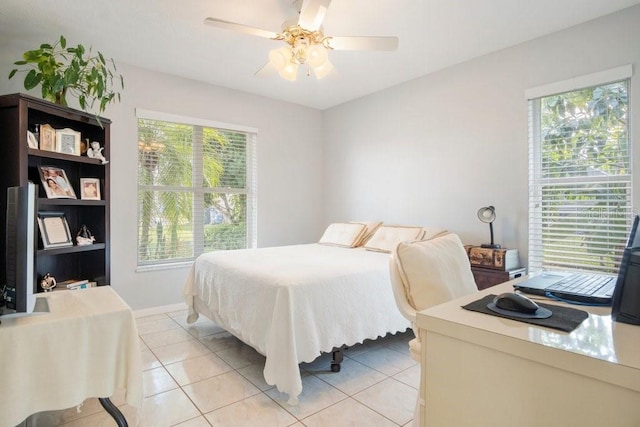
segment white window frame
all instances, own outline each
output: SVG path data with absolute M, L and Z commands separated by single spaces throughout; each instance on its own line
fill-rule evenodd
M 529 273 L 551 268 L 543 262 L 542 250 L 543 244 L 542 227 L 543 223 L 541 201 L 542 196 L 539 190 L 542 183 L 541 174 L 541 119 L 540 100 L 544 97 L 627 80 L 628 94 L 630 98 L 630 79 L 633 71 L 631 65 L 624 66 L 526 90 L 525 96 L 529 104 L 529 228 L 528 263 Z M 628 123 L 629 154 L 630 160 L 628 176 L 624 177 L 624 181 L 628 183 L 630 193 L 628 205 L 626 206 L 627 230 L 631 227 L 633 216 L 633 171 L 633 149 L 631 141 L 631 127 Z M 591 270 L 577 261 L 575 267 L 554 268 L 559 269 Z M 620 180 L 619 176 L 603 177 L 600 182 Z M 579 182 L 581 178 L 567 178 L 567 182 Z M 629 98 L 627 107 L 630 115 L 631 102 Z
M 192 191 L 194 203 L 193 212 L 194 258 L 182 259 L 174 261 L 162 260 L 155 262 L 140 264 L 138 256 L 139 248 L 136 252 L 136 271 L 145 271 L 188 267 L 196 257 L 201 254 L 204 246 L 204 229 L 203 200 L 205 192 L 222 192 L 227 193 L 238 192 L 246 195 L 246 222 L 247 248 L 257 248 L 257 141 L 258 129 L 251 127 L 208 120 L 136 108 L 136 120 L 141 119 L 155 120 L 236 132 L 247 133 L 246 186 L 245 192 L 227 188 L 205 188 L 196 186 L 195 183 L 202 183 L 202 162 L 196 161 L 202 158 L 201 145 L 197 144 L 193 146 L 194 165 L 193 170 L 193 184 Z M 154 186 L 142 186 L 138 182 L 137 191 L 148 189 L 158 189 Z M 139 245 L 139 239 L 136 235 L 137 245 Z M 185 191 L 181 187 L 178 191 Z

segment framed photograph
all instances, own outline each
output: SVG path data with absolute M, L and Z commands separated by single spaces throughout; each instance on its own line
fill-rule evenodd
M 40 175 L 43 187 L 45 190 L 47 198 L 68 198 L 77 199 L 76 195 L 70 183 L 64 170 L 58 167 L 52 166 L 40 166 Z
M 81 199 L 88 200 L 101 200 L 100 187 L 100 180 L 96 178 L 80 178 L 80 185 Z
M 65 214 L 61 212 L 38 212 L 38 224 L 43 244 L 44 249 L 47 249 L 60 247 L 73 246 L 73 242 Z
M 55 129 L 51 126 L 47 124 L 41 124 L 40 127 L 40 141 L 39 147 L 41 150 L 52 151 L 56 151 L 56 133 Z
M 55 130 L 56 142 L 56 151 L 62 153 L 81 156 L 81 147 L 80 143 L 81 137 L 81 133 L 73 130 L 69 128 Z
M 38 141 L 37 141 L 35 136 L 31 131 L 27 131 L 27 138 L 28 146 L 29 148 L 38 149 Z

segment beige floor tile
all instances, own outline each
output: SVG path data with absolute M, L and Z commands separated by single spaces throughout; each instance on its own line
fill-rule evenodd
M 203 344 L 213 352 L 216 352 L 228 349 L 243 343 L 237 338 L 228 332 L 223 332 L 216 334 L 207 336 L 199 339 Z
M 406 423 L 413 418 L 418 391 L 414 388 L 400 382 L 392 378 L 388 378 L 382 382 L 375 385 L 354 395 L 353 398 L 365 405 L 395 422 L 401 425 Z
M 141 351 L 142 371 L 155 368 L 163 366 L 160 362 L 152 351 L 147 349 Z
M 180 327 L 177 329 L 173 329 L 165 331 L 149 333 L 150 334 L 141 334 L 141 337 L 148 347 L 153 350 L 158 347 L 185 341 L 192 340 L 193 338 L 190 334 Z
M 256 426 L 273 427 L 283 427 L 291 425 L 297 421 L 293 416 L 264 394 L 262 393 L 256 395 L 206 414 L 206 418 L 214 426 L 252 427 Z
M 344 356 L 352 358 L 364 353 L 380 348 L 384 345 L 378 340 L 374 340 L 366 339 L 363 343 L 359 343 L 354 345 L 350 347 L 344 351 Z
M 176 425 L 176 427 L 211 427 L 211 425 L 206 419 L 204 416 L 201 416 L 190 420 Z
M 140 336 L 138 340 L 139 342 L 141 351 L 142 350 L 149 350 L 149 348 L 146 344 L 142 339 Z
M 363 364 L 379 371 L 389 376 L 394 375 L 416 364 L 417 363 L 411 357 L 389 349 L 385 347 L 381 347 L 373 351 L 365 352 L 351 358 Z
M 217 356 L 209 352 L 206 354 L 185 360 L 165 366 L 165 369 L 168 371 L 178 384 L 182 386 L 200 381 L 231 371 L 232 369 L 229 365 Z
M 258 388 L 262 391 L 265 391 L 274 387 L 274 386 L 269 384 L 265 381 L 263 372 L 264 370 L 264 362 L 259 364 L 253 364 L 245 367 L 238 370 L 238 372 L 246 378 Z
M 192 338 L 191 340 L 179 342 L 155 348 L 152 350 L 155 355 L 162 364 L 166 365 L 202 355 L 211 353 L 210 350 L 199 341 Z
M 141 317 L 136 317 L 136 320 L 135 318 L 137 324 L 141 323 L 146 322 L 164 319 L 168 317 L 166 313 L 159 313 L 157 314 Z
M 200 410 L 201 412 L 206 413 L 241 400 L 261 392 L 240 374 L 234 371 L 223 374 L 195 383 L 183 387 L 184 391 Z
M 416 389 L 420 388 L 419 387 L 420 381 L 420 366 L 421 365 L 417 364 L 393 376 L 393 378 L 410 386 Z
M 203 316 L 199 317 L 199 318 L 196 322 L 191 324 L 187 323 L 187 318 L 186 313 L 184 316 L 174 317 L 172 319 L 196 338 L 201 338 L 206 336 L 224 332 L 226 331 L 223 328 L 217 325 L 212 321 Z
M 161 367 L 148 370 L 142 373 L 143 381 L 143 393 L 145 397 L 155 395 L 178 387 L 178 385 L 164 368 Z
M 239 369 L 254 364 L 264 364 L 266 359 L 253 348 L 241 342 L 227 349 L 215 352 L 217 355 L 235 369 Z
M 172 318 L 186 318 L 188 314 L 188 310 L 186 307 L 185 309 L 174 311 L 173 311 L 166 313 L 166 315 Z M 203 317 L 205 316 L 200 316 Z
M 296 405 L 292 405 L 286 404 L 289 398 L 288 394 L 279 392 L 276 387 L 265 392 L 269 396 L 289 412 L 297 418 L 301 419 L 330 406 L 348 397 L 347 395 L 316 377 L 312 375 L 302 376 L 302 383 L 303 389 L 298 398 L 300 402 Z
M 201 415 L 196 407 L 181 389 L 176 389 L 161 393 L 144 399 L 141 423 L 136 427 L 168 427 L 197 417 Z
M 156 332 L 160 332 L 180 328 L 180 325 L 172 319 L 164 315 L 163 318 L 152 320 L 139 320 L 136 322 L 139 335 L 143 335 Z
M 386 379 L 387 376 L 376 370 L 366 366 L 354 360 L 345 358 L 341 364 L 341 372 L 333 372 L 326 370 L 318 372 L 310 372 L 319 378 L 335 387 L 346 394 L 350 396 Z
M 397 427 L 397 424 L 388 419 L 357 401 L 349 398 L 327 408 L 302 420 L 303 424 L 308 427 L 340 427 L 344 426 L 355 427 Z

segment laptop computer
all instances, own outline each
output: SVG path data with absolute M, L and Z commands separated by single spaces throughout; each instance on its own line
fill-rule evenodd
M 588 305 L 611 305 L 618 277 L 624 274 L 626 269 L 621 264 L 618 275 L 553 271 L 543 272 L 515 285 L 514 289 L 530 294 L 539 295 L 574 303 Z M 627 248 L 640 246 L 640 236 L 637 232 L 640 220 L 640 216 L 636 215 L 627 244 Z

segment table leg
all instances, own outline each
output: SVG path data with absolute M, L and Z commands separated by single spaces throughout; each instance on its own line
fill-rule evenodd
M 121 411 L 111 402 L 109 398 L 99 398 L 99 401 L 107 413 L 113 417 L 116 422 L 118 427 L 128 427 L 127 421 Z

